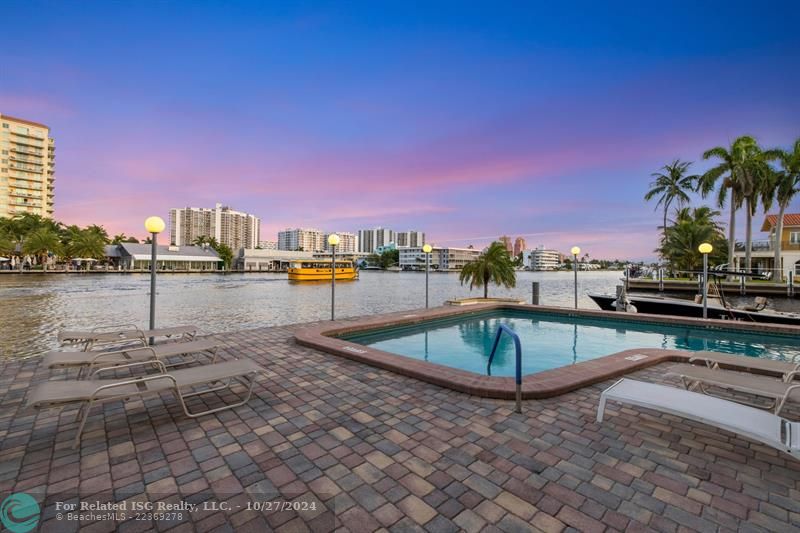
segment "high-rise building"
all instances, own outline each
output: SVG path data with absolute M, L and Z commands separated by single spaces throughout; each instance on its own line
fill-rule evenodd
M 338 254 L 354 254 L 358 252 L 358 237 L 356 234 L 348 232 L 335 232 L 339 237 L 340 241 L 336 249 Z M 328 243 L 328 237 L 332 233 L 327 233 L 323 235 L 324 251 L 330 251 L 330 247 Z
M 396 232 L 396 245 L 399 247 L 420 247 L 425 244 L 425 233 L 411 230 L 411 231 Z
M 174 208 L 170 210 L 170 233 L 171 243 L 178 246 L 190 245 L 200 237 L 213 237 L 218 242 L 226 245 L 235 251 L 241 248 L 257 248 L 260 238 L 260 219 L 252 215 L 234 210 L 217 202 L 215 208 Z
M 525 250 L 526 246 L 526 242 L 524 238 L 522 237 L 517 237 L 515 240 L 514 244 L 514 248 L 513 252 L 514 256 L 517 256 Z
M 288 228 L 278 233 L 278 250 L 298 251 L 319 252 L 324 251 L 326 245 L 323 232 L 317 229 L 309 228 Z
M 393 230 L 382 228 L 376 228 L 372 229 L 358 230 L 358 252 L 365 253 L 373 253 L 376 248 L 386 246 L 390 243 L 395 242 L 395 233 Z
M 513 249 L 512 242 L 510 237 L 506 235 L 502 235 L 504 236 L 499 237 L 498 241 L 502 243 L 508 252 L 509 254 L 513 253 Z
M 11 217 L 22 214 L 33 214 L 52 219 L 54 208 L 54 171 L 55 145 L 48 126 L 30 121 L 0 114 L 0 217 Z

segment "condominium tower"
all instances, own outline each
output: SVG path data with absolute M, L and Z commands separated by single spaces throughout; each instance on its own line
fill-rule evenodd
M 360 230 L 358 232 L 358 251 L 362 253 L 373 253 L 377 248 L 386 246 L 390 243 L 396 243 L 395 238 L 395 231 L 388 229 L 379 227 L 379 228 Z
M 425 232 L 411 231 L 396 232 L 396 245 L 399 247 L 422 247 L 425 243 Z
M 11 217 L 22 214 L 33 214 L 52 219 L 54 208 L 54 164 L 55 152 L 54 139 L 50 137 L 50 131 L 48 126 L 22 119 L 0 114 L 0 217 Z
M 524 238 L 522 237 L 518 237 L 515 239 L 514 246 L 514 251 L 513 249 L 514 256 L 517 256 L 525 250 L 526 246 L 526 242 Z
M 171 243 L 178 246 L 190 245 L 197 239 L 201 237 L 212 237 L 220 243 L 228 246 L 235 251 L 241 248 L 256 248 L 260 240 L 260 219 L 252 215 L 234 210 L 217 202 L 215 208 L 174 208 L 170 210 L 170 231 Z
M 314 252 L 323 251 L 325 246 L 325 235 L 321 230 L 310 228 L 288 228 L 278 233 L 278 250 L 299 251 L 303 251 Z

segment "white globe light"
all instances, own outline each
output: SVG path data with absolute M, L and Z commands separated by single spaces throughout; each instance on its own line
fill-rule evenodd
M 713 247 L 711 244 L 707 243 L 703 243 L 699 245 L 698 250 L 703 254 L 708 254 L 712 252 L 713 251 Z
M 151 216 L 145 220 L 145 229 L 150 233 L 161 233 L 165 228 L 165 223 L 163 219 L 157 216 Z
M 332 234 L 328 236 L 328 244 L 332 246 L 336 246 L 338 245 L 340 241 L 340 237 L 336 234 Z
M 571 254 L 575 256 L 579 255 L 581 251 L 581 249 L 577 246 L 575 246 L 571 248 Z
M 426 244 L 422 246 L 422 251 L 427 254 L 432 252 L 432 247 L 430 244 Z

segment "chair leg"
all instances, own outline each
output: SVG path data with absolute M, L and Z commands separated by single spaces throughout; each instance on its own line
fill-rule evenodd
M 84 413 L 76 434 L 73 446 L 73 449 L 77 449 L 80 443 L 81 435 L 87 421 L 93 402 L 93 400 L 91 400 L 86 404 Z
M 602 423 L 604 415 L 607 399 L 605 394 L 601 394 L 600 401 L 598 406 L 597 415 L 596 419 L 598 423 Z

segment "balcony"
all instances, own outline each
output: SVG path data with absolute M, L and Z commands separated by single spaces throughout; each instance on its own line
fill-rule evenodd
M 769 240 L 753 240 L 751 243 L 751 250 L 754 252 L 770 252 L 774 251 L 773 241 Z M 781 247 L 782 251 L 800 251 L 800 243 L 785 241 L 781 241 Z M 744 253 L 745 251 L 745 242 L 737 242 L 736 241 L 734 251 Z

